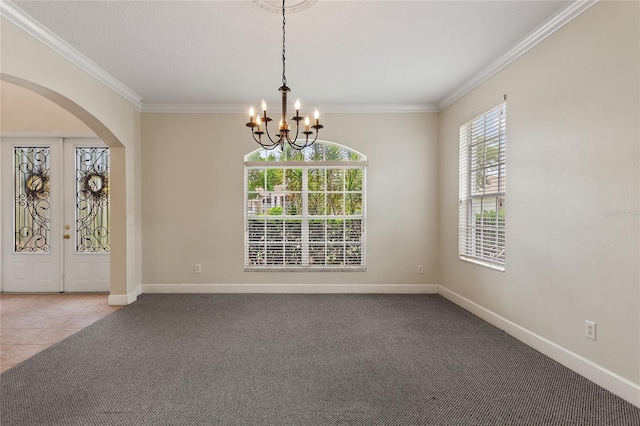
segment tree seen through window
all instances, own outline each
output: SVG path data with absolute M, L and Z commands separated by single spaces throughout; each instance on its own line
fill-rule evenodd
M 326 143 L 317 143 L 300 152 L 290 149 L 279 151 L 258 150 L 245 157 L 246 183 L 246 206 L 245 265 L 246 269 L 259 268 L 288 268 L 361 269 L 365 267 L 364 206 L 365 172 L 366 160 L 364 156 L 343 146 Z

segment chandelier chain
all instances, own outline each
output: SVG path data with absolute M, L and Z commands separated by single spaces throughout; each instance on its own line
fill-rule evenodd
M 282 11 L 283 21 L 282 34 L 283 32 L 282 41 L 282 57 L 283 69 L 282 80 L 283 86 L 286 86 L 287 82 L 286 75 L 285 77 L 286 66 L 285 59 L 286 61 L 285 52 L 286 54 L 285 45 L 285 28 L 286 24 L 285 9 L 285 0 L 283 0 L 283 6 Z

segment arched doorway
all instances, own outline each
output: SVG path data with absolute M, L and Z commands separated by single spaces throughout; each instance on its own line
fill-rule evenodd
M 133 298 L 128 296 L 131 292 L 127 290 L 127 249 L 126 180 L 126 169 L 125 165 L 126 153 L 125 146 L 119 139 L 101 120 L 81 106 L 59 93 L 43 86 L 18 77 L 2 73 L 0 77 L 1 79 L 36 93 L 51 101 L 76 117 L 82 122 L 109 147 L 110 155 L 110 177 L 109 181 L 111 204 L 111 238 L 110 291 L 109 304 L 127 304 L 135 300 L 135 295 Z M 3 200 L 7 198 L 3 196 Z

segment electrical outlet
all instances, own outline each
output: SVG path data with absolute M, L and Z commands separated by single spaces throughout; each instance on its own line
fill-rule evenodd
M 592 321 L 586 320 L 585 321 L 585 337 L 590 338 L 588 339 L 596 340 L 596 323 Z
M 201 272 L 201 264 L 195 264 L 194 267 L 194 272 L 198 274 L 202 273 Z
M 423 274 L 424 272 L 424 270 L 423 265 L 418 265 L 418 274 Z

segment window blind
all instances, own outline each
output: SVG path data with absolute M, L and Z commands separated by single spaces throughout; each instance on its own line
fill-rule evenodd
M 506 204 L 506 102 L 470 121 L 460 127 L 459 172 L 459 255 L 462 260 L 478 261 L 504 270 L 506 222 L 505 210 Z
M 336 152 L 330 157 L 325 153 L 319 157 L 305 152 L 306 161 L 289 161 L 271 156 L 259 161 L 245 161 L 245 270 L 363 270 L 366 264 L 365 247 L 365 217 L 364 212 L 365 166 L 362 156 L 356 156 L 341 148 L 343 153 Z M 317 151 L 330 151 L 330 147 L 325 143 L 313 148 Z

